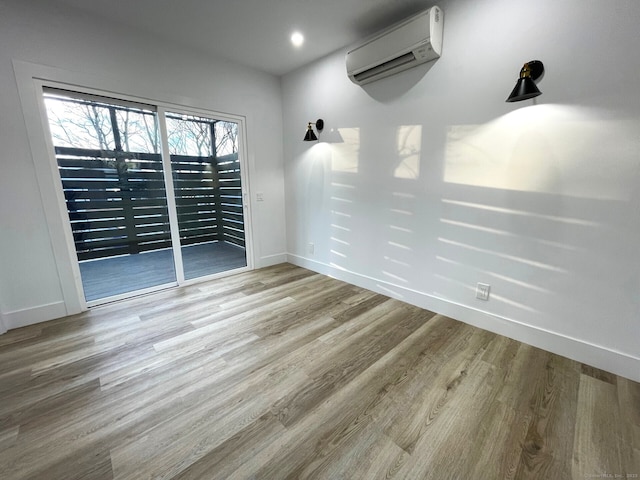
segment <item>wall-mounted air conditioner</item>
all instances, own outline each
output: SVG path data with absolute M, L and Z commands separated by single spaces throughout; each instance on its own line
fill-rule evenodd
M 366 40 L 361 44 L 348 52 L 346 58 L 347 72 L 350 79 L 358 85 L 363 85 L 413 67 L 436 59 L 440 57 L 442 48 L 443 22 L 443 13 L 439 7 L 435 6 L 431 8 L 391 26 Z

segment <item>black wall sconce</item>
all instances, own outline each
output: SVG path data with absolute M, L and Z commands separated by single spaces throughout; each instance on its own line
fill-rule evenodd
M 515 87 L 505 102 L 515 102 L 529 99 L 541 95 L 542 92 L 536 87 L 536 81 L 542 77 L 544 73 L 544 67 L 542 62 L 538 60 L 533 60 L 524 64 L 520 72 L 520 75 Z
M 308 122 L 307 130 L 305 136 L 303 140 L 306 141 L 317 141 L 318 139 L 314 131 L 313 130 L 312 125 L 315 125 L 318 132 L 318 134 L 322 131 L 324 126 L 324 122 L 322 119 L 318 119 L 315 123 L 313 122 Z

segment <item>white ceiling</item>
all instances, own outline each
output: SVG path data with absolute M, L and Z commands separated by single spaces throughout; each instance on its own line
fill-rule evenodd
M 352 44 L 364 37 L 394 22 L 431 6 L 434 2 L 427 0 L 138 0 L 54 0 L 55 2 L 76 8 L 103 20 L 117 23 L 162 37 L 167 40 L 222 57 L 277 75 L 283 75 L 338 49 Z M 289 38 L 293 30 L 300 30 L 305 36 L 305 43 L 299 50 L 292 47 Z

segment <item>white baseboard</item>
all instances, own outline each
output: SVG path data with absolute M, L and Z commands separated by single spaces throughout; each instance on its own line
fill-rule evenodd
M 7 329 L 5 319 L 4 321 L 4 316 L 1 311 L 0 314 L 0 335 L 6 333 Z
M 287 254 L 288 262 L 375 292 L 389 296 L 483 329 L 601 369 L 635 381 L 640 382 L 640 358 L 632 355 L 576 338 L 503 317 L 422 292 L 393 284 L 389 282 L 353 272 L 297 255 Z
M 256 268 L 263 268 L 287 262 L 288 256 L 286 253 L 281 253 L 277 254 L 260 257 L 256 263 Z
M 3 323 L 7 330 L 18 328 L 58 318 L 66 316 L 67 312 L 64 302 L 61 301 L 21 310 L 9 312 L 3 314 Z

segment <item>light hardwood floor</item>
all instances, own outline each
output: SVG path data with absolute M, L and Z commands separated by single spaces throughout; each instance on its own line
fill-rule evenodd
M 96 308 L 87 313 L 16 330 L 0 336 L 0 479 L 283 479 L 292 478 L 357 479 L 546 479 L 637 478 L 640 473 L 640 384 L 300 268 L 286 264 Z

